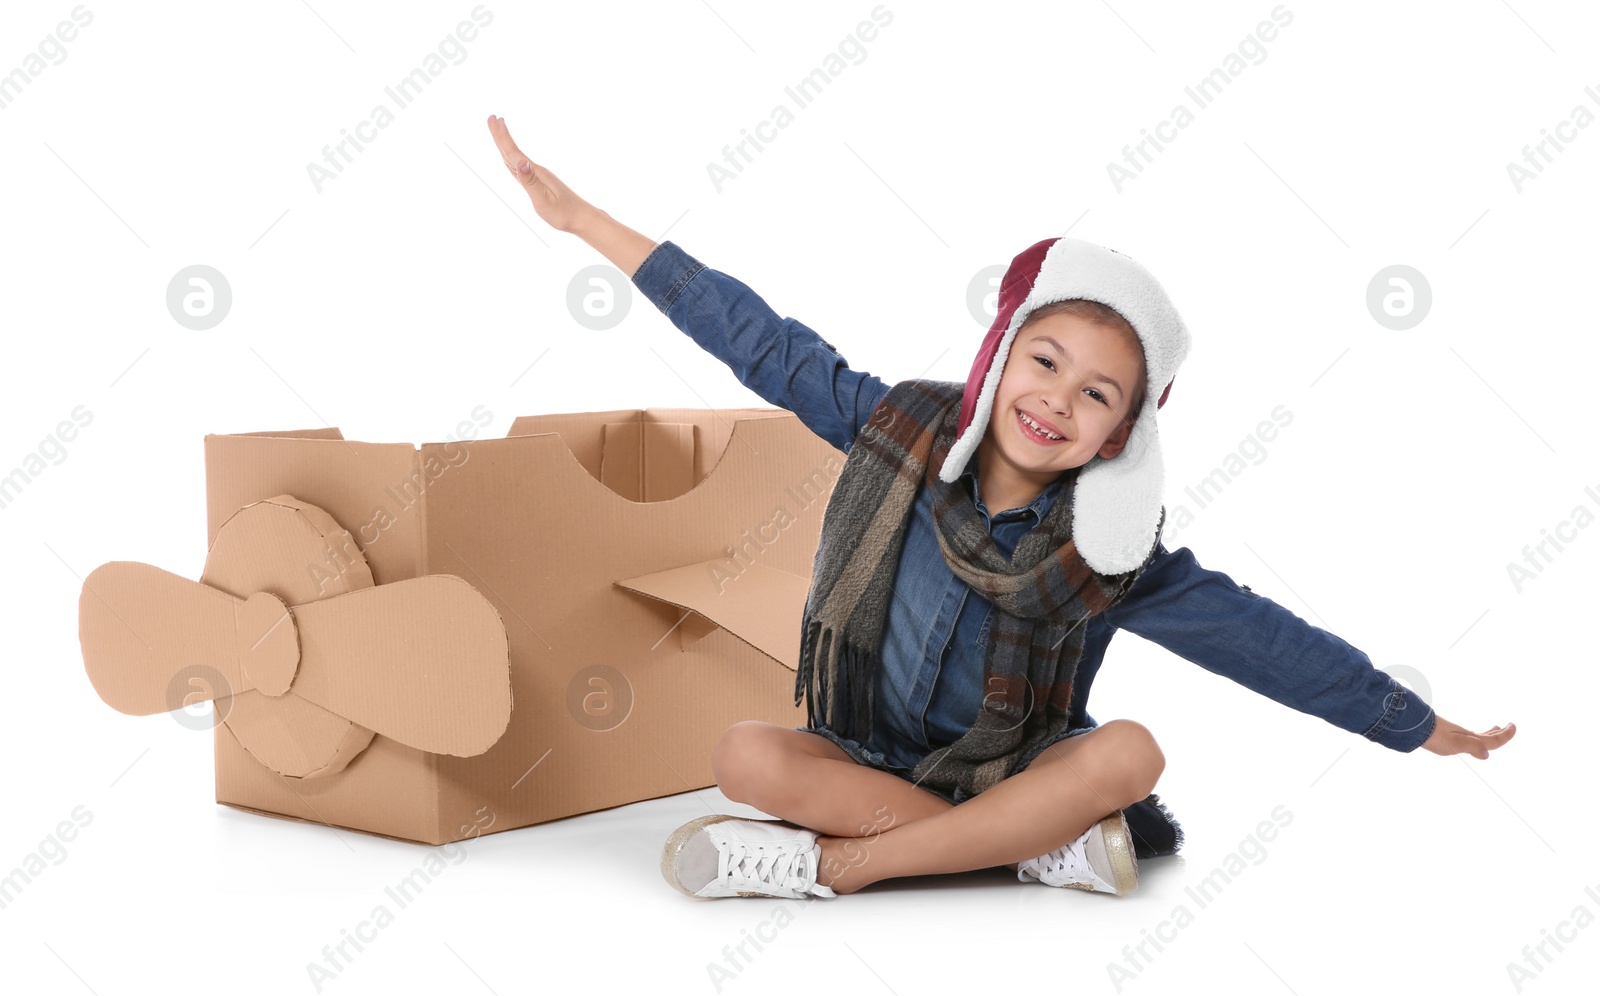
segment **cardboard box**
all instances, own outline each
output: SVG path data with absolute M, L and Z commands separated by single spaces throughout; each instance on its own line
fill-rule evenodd
M 80 636 L 86 668 L 100 697 L 123 712 L 145 715 L 214 700 L 216 800 L 241 809 L 435 844 L 714 785 L 708 755 L 723 730 L 743 718 L 803 726 L 805 710 L 792 704 L 802 614 L 824 510 L 845 458 L 785 410 L 769 409 L 653 409 L 523 417 L 504 438 L 421 445 L 349 442 L 335 429 L 205 436 L 209 554 L 199 582 L 133 562 L 108 563 L 88 576 L 80 600 Z

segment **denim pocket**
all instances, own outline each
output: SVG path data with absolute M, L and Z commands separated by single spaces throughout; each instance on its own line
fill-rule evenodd
M 985 614 L 984 619 L 980 627 L 974 644 L 977 648 L 981 649 L 985 647 L 987 642 L 988 634 L 994 610 L 992 604 Z

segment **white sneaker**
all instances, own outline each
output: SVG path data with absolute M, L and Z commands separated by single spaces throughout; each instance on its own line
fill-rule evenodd
M 804 898 L 811 896 L 833 898 L 834 890 L 816 882 L 821 853 L 816 832 L 782 821 L 749 820 L 727 815 L 711 815 L 689 821 L 670 835 L 662 852 L 661 869 L 667 882 L 688 896 L 703 898 L 746 897 Z
M 1134 891 L 1138 883 L 1137 864 L 1130 833 L 1123 812 L 1119 810 L 1100 820 L 1074 841 L 1041 856 L 1017 863 L 1019 881 L 1039 881 L 1046 885 L 1121 895 Z

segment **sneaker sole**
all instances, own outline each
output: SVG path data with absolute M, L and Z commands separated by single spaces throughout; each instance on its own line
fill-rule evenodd
M 1136 890 L 1138 886 L 1138 869 L 1129 827 L 1122 811 L 1118 810 L 1100 820 L 1097 826 L 1101 834 L 1110 864 L 1111 884 L 1115 892 L 1102 894 L 1124 895 Z M 1074 883 L 1064 886 L 1090 892 L 1100 892 L 1087 883 Z
M 707 898 L 698 896 L 695 891 L 686 887 L 681 881 L 678 874 L 678 861 L 680 853 L 688 841 L 704 827 L 721 822 L 742 818 L 726 814 L 705 816 L 690 821 L 681 826 L 669 836 L 663 848 L 660 865 L 662 874 L 666 881 L 681 893 L 692 898 Z M 762 893 L 740 892 L 739 896 L 762 897 Z

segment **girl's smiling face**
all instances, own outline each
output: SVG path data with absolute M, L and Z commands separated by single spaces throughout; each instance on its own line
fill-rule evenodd
M 1088 463 L 1097 454 L 1109 460 L 1122 450 L 1133 427 L 1127 418 L 1141 379 L 1145 376 L 1142 350 L 1127 332 L 1068 313 L 1053 313 L 1026 322 L 1011 345 L 996 392 L 995 406 L 978 455 L 984 491 L 1002 495 L 1029 495 L 1022 503 L 1031 500 L 1062 472 Z M 1056 438 L 1043 437 L 1024 421 L 1024 415 Z M 992 503 L 984 499 L 991 512 L 1017 506 Z

